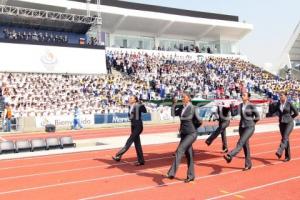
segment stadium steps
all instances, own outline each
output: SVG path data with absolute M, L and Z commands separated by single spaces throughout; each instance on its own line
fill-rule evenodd
M 123 76 L 124 74 L 122 72 L 118 71 L 113 68 L 112 69 L 112 74 L 114 75 L 118 75 Z

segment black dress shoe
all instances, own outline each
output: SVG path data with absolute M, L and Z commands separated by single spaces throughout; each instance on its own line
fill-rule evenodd
M 145 162 L 137 162 L 136 161 L 135 166 L 140 166 L 145 165 Z
M 120 162 L 121 158 L 122 157 L 116 156 L 112 156 L 112 159 L 118 162 Z
M 186 183 L 190 183 L 188 182 L 194 181 L 194 178 L 188 178 L 183 181 Z
M 287 162 L 291 160 L 291 158 L 285 158 L 284 162 Z
M 224 153 L 228 153 L 228 149 L 226 148 L 221 151 Z
M 210 146 L 211 144 L 211 142 L 207 140 L 204 142 L 208 145 L 206 146 Z
M 174 179 L 174 176 L 172 175 L 170 175 L 166 174 L 168 175 L 164 175 L 164 177 L 170 179 Z
M 279 160 L 282 156 L 282 154 L 279 154 L 277 151 L 275 154 L 278 158 Z
M 252 167 L 253 166 L 248 166 L 244 168 L 243 171 L 247 171 L 251 169 Z
M 232 161 L 232 157 L 229 155 L 227 154 L 223 156 L 227 163 L 230 163 Z

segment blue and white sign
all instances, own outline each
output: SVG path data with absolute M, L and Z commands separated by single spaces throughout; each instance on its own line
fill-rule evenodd
M 127 113 L 116 113 L 114 114 L 107 114 L 95 115 L 95 124 L 115 123 L 123 123 L 130 122 L 129 118 Z M 144 113 L 146 114 L 142 114 L 143 121 L 151 121 L 151 114 L 149 113 Z

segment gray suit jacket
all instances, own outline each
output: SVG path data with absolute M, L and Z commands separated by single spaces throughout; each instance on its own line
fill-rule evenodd
M 239 126 L 243 128 L 249 127 L 253 127 L 260 119 L 260 117 L 255 105 L 251 104 L 248 104 L 243 112 L 242 107 L 243 104 L 240 104 L 237 108 L 233 108 L 231 105 L 231 112 L 232 116 L 235 116 L 239 114 L 241 117 L 240 121 Z
M 131 112 L 128 113 L 129 118 L 132 124 L 142 123 L 142 113 L 147 113 L 147 111 L 144 105 L 139 103 L 136 103 L 131 111 Z
M 180 115 L 180 133 L 185 135 L 190 134 L 196 134 L 197 132 L 196 128 L 200 127 L 201 124 L 200 119 L 198 119 L 196 115 L 195 108 L 192 104 L 189 104 L 186 109 L 182 108 L 179 117 Z
M 272 116 L 273 114 L 278 113 L 279 117 L 279 123 L 289 123 L 293 121 L 295 117 L 297 117 L 299 113 L 298 112 L 296 108 L 289 102 L 287 102 L 283 109 L 283 111 L 281 111 L 280 106 L 280 102 L 274 104 L 271 104 L 269 107 L 269 111 L 268 116 Z

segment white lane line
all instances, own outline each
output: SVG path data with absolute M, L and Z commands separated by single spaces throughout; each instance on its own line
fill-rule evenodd
M 74 181 L 66 182 L 64 183 L 50 184 L 42 186 L 13 190 L 2 192 L 0 192 L 0 195 L 10 194 L 22 192 L 27 191 L 31 191 L 41 189 L 45 189 L 50 188 L 76 184 L 85 183 L 102 180 L 116 178 L 134 175 L 142 174 L 146 172 L 148 172 L 148 170 L 141 170 L 141 171 L 134 173 L 128 173 L 117 175 L 105 177 L 101 177 L 90 179 Z M 237 170 L 233 170 L 233 171 L 210 175 L 199 177 L 195 179 L 200 179 L 212 177 L 220 175 L 229 174 L 237 172 L 241 172 L 243 171 L 239 169 Z M 280 161 L 269 164 L 259 165 L 252 168 L 254 169 L 272 165 L 272 166 L 277 164 L 284 163 L 285 162 Z M 182 183 L 182 181 L 177 181 L 179 182 L 174 182 L 166 184 L 152 186 L 146 187 L 149 189 L 163 186 L 167 185 L 171 185 L 175 184 Z M 168 166 L 169 167 L 159 168 L 155 168 L 158 170 L 167 169 L 170 167 Z M 119 194 L 128 193 L 127 190 L 120 193 L 121 192 L 116 193 Z M 215 159 L 217 160 L 212 160 L 209 162 L 215 162 L 218 160 L 224 160 L 222 159 Z M 136 190 L 141 191 L 145 189 L 137 188 L 133 190 Z M 261 152 L 258 154 L 268 153 L 274 151 L 269 151 L 267 152 Z M 293 161 L 300 160 L 300 157 L 292 160 Z M 105 194 L 105 196 L 99 195 L 104 197 L 108 194 Z M 300 146 L 296 147 L 300 149 Z M 184 165 L 182 165 L 178 167 L 182 167 Z M 111 194 L 115 195 L 115 192 Z M 112 196 L 110 193 L 108 196 Z M 198 163 L 201 164 L 201 162 Z
M 32 177 L 39 176 L 52 175 L 56 174 L 73 172 L 87 170 L 92 169 L 96 169 L 104 167 L 120 166 L 125 165 L 133 164 L 136 162 L 134 161 L 132 162 L 126 162 L 113 164 L 109 165 L 105 164 L 106 165 L 92 166 L 88 167 L 78 168 L 67 170 L 59 170 L 50 172 L 40 173 L 39 173 L 24 175 L 17 176 L 5 177 L 0 178 L 0 181 L 7 180 L 15 179 Z M 167 157 L 163 157 L 150 159 L 146 160 L 147 162 L 152 161 L 157 161 L 161 160 L 174 158 L 173 156 L 169 156 Z M 199 162 L 199 164 L 205 164 L 213 162 L 223 161 L 225 159 L 221 158 L 217 158 L 219 159 L 215 159 L 204 162 Z M 267 153 L 271 153 L 275 151 L 273 150 L 269 151 L 261 152 L 251 155 L 259 155 Z M 295 146 L 294 149 L 296 149 L 300 148 L 300 146 Z M 274 143 L 264 143 L 265 144 L 265 145 L 272 144 Z M 195 155 L 199 155 L 203 153 L 195 153 Z M 261 144 L 257 145 L 259 146 L 261 146 L 263 143 Z M 167 169 L 165 168 L 159 168 L 162 169 Z M 256 145 L 252 145 L 255 146 L 256 146 Z
M 63 164 L 76 162 L 87 161 L 93 161 L 99 159 L 106 159 L 107 155 L 103 155 L 105 156 L 89 158 L 79 159 L 70 160 L 66 161 L 62 161 L 52 162 L 36 164 L 28 165 L 23 165 L 11 167 L 6 167 L 0 168 L 0 170 L 18 169 L 21 168 L 32 167 L 43 166 L 52 165 Z M 170 148 L 167 148 L 163 150 L 162 149 L 150 151 L 148 152 L 144 152 L 144 154 L 147 154 L 161 152 L 168 150 Z M 103 166 L 107 166 L 116 165 L 120 165 L 118 164 L 109 164 L 111 165 L 105 164 L 107 165 L 100 165 Z M 136 155 L 136 153 L 131 153 L 127 155 L 129 156 L 132 155 Z
M 140 188 L 136 188 L 128 190 L 126 190 L 118 192 L 103 194 L 94 196 L 86 197 L 79 200 L 88 200 L 99 199 L 107 197 L 120 195 L 129 193 L 136 192 L 144 191 L 148 190 L 165 186 L 175 185 L 180 184 L 186 184 L 182 181 L 175 181 L 177 182 L 166 183 L 152 186 L 148 186 Z M 233 174 L 231 173 L 243 172 L 240 170 L 235 170 L 231 171 L 218 174 L 209 175 L 200 177 L 198 177 L 194 180 L 197 180 L 214 177 L 222 175 Z M 271 164 L 263 165 L 259 165 L 252 168 L 253 169 L 263 168 L 264 167 L 278 165 L 285 163 L 283 162 L 278 161 Z M 293 161 L 300 160 L 300 157 L 299 157 L 295 159 L 293 159 Z
M 45 166 L 52 165 L 63 164 L 77 162 L 86 161 L 96 159 L 103 159 L 107 156 L 105 154 L 105 156 L 90 158 L 78 159 L 65 161 L 61 161 L 53 162 L 43 163 L 28 165 L 22 165 L 10 167 L 6 167 L 0 168 L 0 170 L 18 169 L 23 168 L 30 167 Z M 255 145 L 250 146 L 252 147 L 261 146 L 272 144 L 279 144 L 279 140 L 278 142 L 273 142 L 263 143 Z M 146 153 L 161 152 L 162 150 L 160 149 L 158 150 L 150 151 Z M 300 138 L 298 139 L 294 139 L 291 141 L 299 141 L 300 139 Z M 137 155 L 134 153 L 130 153 L 132 154 L 127 154 L 130 155 Z M 109 165 L 101 165 L 104 166 L 111 166 Z M 163 150 L 165 151 L 166 149 L 170 149 L 168 148 L 167 148 Z M 115 165 L 118 166 L 118 164 Z M 124 164 L 119 164 L 122 165 Z M 0 162 L 1 164 L 1 160 Z M 113 163 L 112 165 L 114 165 Z M 220 143 L 221 145 L 221 142 Z M 151 162 L 151 159 L 150 160 Z
M 288 182 L 294 180 L 300 179 L 300 176 L 295 176 L 297 177 L 293 177 L 286 179 L 284 179 L 277 181 L 266 184 L 265 184 L 258 186 L 245 189 L 223 195 L 213 197 L 205 199 L 207 200 L 211 200 L 220 199 L 226 197 L 232 196 L 237 194 L 241 194 L 242 193 L 251 191 L 260 189 L 274 185 L 275 185 Z
M 110 151 L 115 151 L 115 149 L 105 149 L 103 150 L 92 150 L 88 152 L 79 152 L 56 155 L 43 155 L 36 157 L 17 158 L 12 159 L 8 160 L 0 160 L 0 163 L 14 162 L 18 160 L 23 160 L 21 161 L 28 160 L 44 158 L 47 158 L 52 159 L 50 158 L 64 157 L 67 155 L 84 154 L 82 153 L 89 154 L 89 153 L 93 154 L 97 152 Z M 265 139 L 265 136 L 270 134 L 272 134 L 271 136 L 268 136 L 268 139 L 272 138 L 276 138 L 280 136 L 278 135 L 273 135 L 277 132 L 272 131 L 272 132 L 259 133 L 258 135 L 254 136 L 252 140 L 250 141 L 258 141 L 261 139 Z M 218 140 L 219 141 L 214 142 L 215 145 L 221 144 L 222 143 Z M 229 136 L 233 138 L 239 137 L 236 135 L 232 135 L 234 136 Z M 159 145 L 163 145 L 161 144 L 154 144 L 150 146 L 152 146 Z M 174 142 L 170 143 L 165 143 L 167 144 L 171 144 L 176 143 L 178 142 Z M 76 160 L 75 158 L 74 162 L 76 162 L 79 160 Z M 201 141 L 200 139 L 196 141 Z M 72 160 L 69 161 L 72 162 Z M 134 155 L 136 154 L 131 154 Z M 90 159 L 85 159 L 88 160 Z M 47 164 L 46 162 L 45 164 Z M 20 167 L 22 167 L 21 165 Z M 0 169 L 1 171 L 1 167 Z M 51 162 L 50 163 L 51 165 Z
M 39 176 L 52 175 L 56 174 L 73 172 L 87 170 L 92 169 L 96 169 L 104 167 L 112 167 L 126 165 L 134 164 L 136 162 L 134 161 L 132 162 L 125 162 L 108 165 L 107 164 L 103 165 L 87 167 L 71 169 L 69 170 L 60 170 L 49 172 L 39 173 L 24 175 L 16 176 L 4 177 L 0 178 L 0 181 L 7 180 L 15 179 L 32 177 Z M 175 157 L 171 156 L 167 156 L 169 157 L 163 157 L 150 159 L 146 160 L 147 162 L 152 161 L 158 161 L 168 159 L 172 159 Z M 194 162 L 197 164 L 206 164 L 214 162 L 222 161 L 225 159 L 221 158 L 217 158 L 219 159 L 214 159 L 203 162 Z M 257 153 L 251 155 L 259 155 L 267 153 L 271 153 L 275 151 L 273 150 L 269 151 L 266 151 Z M 295 146 L 294 149 L 296 149 L 300 148 L 300 146 Z M 203 153 L 195 153 L 195 155 L 199 155 Z M 166 168 L 157 168 L 162 170 L 168 168 L 164 167 Z M 133 174 L 137 174 L 135 173 L 129 173 L 130 175 Z M 268 144 L 270 143 L 265 143 Z M 109 178 L 111 177 L 106 177 Z
M 7 141 L 5 138 L 1 137 L 0 136 L 0 140 L 3 141 Z

